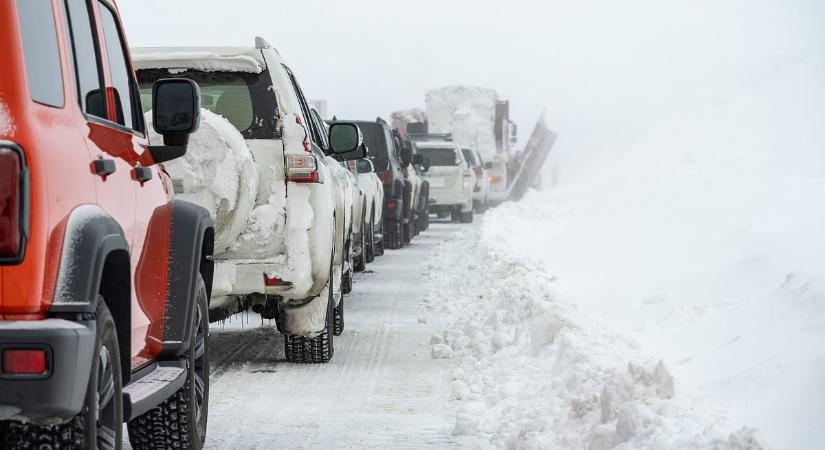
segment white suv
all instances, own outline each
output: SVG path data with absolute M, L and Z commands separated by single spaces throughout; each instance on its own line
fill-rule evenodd
M 218 320 L 248 308 L 276 322 L 285 339 L 287 361 L 311 363 L 327 362 L 333 357 L 333 336 L 343 328 L 343 307 L 340 282 L 343 274 L 348 223 L 347 205 L 340 204 L 340 172 L 333 170 L 327 157 L 334 154 L 343 160 L 364 158 L 360 131 L 354 124 L 342 123 L 331 126 L 328 135 L 312 119 L 309 105 L 295 77 L 278 52 L 261 38 L 256 38 L 254 47 L 226 48 L 156 48 L 136 49 L 133 53 L 143 95 L 154 80 L 175 77 L 192 79 L 200 85 L 204 108 L 231 123 L 242 138 L 239 143 L 225 131 L 201 138 L 201 149 L 191 147 L 184 160 L 193 173 L 182 173 L 173 166 L 167 167 L 173 179 L 178 176 L 175 186 L 176 195 L 198 199 L 199 192 L 186 192 L 187 178 L 202 175 L 197 159 L 212 147 L 246 145 L 254 163 L 251 170 L 240 175 L 230 170 L 218 173 L 203 189 L 224 183 L 224 178 L 238 178 L 241 187 L 255 187 L 247 202 L 242 198 L 220 198 L 219 204 L 204 205 L 216 214 L 215 280 L 210 305 L 210 320 Z M 196 134 L 191 141 L 200 142 Z
M 463 223 L 471 223 L 473 219 L 473 191 L 476 181 L 474 173 L 458 145 L 448 141 L 420 141 L 415 143 L 422 157 L 429 161 L 430 167 L 425 175 L 430 187 L 430 211 L 441 216 L 451 215 L 453 221 L 459 221 Z

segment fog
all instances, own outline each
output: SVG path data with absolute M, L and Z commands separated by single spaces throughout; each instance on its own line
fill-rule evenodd
M 158 0 L 119 0 L 127 33 L 132 46 L 201 45 L 252 45 L 255 34 L 265 36 L 286 58 L 310 97 L 329 100 L 330 113 L 342 118 L 374 118 L 398 109 L 423 106 L 425 89 L 460 83 L 492 87 L 512 102 L 513 119 L 521 126 L 522 144 L 544 106 L 560 138 L 551 159 L 561 166 L 561 181 L 572 180 L 581 169 L 602 167 L 621 157 L 622 151 L 658 122 L 700 107 L 722 103 L 744 91 L 756 89 L 785 65 L 825 49 L 825 3 L 817 0 L 701 0 L 687 1 L 665 0 L 595 1 L 543 0 L 510 1 L 472 0 L 394 2 L 367 0 L 341 2 L 236 0 L 232 1 Z

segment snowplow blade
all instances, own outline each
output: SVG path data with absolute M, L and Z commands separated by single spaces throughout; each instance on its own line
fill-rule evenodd
M 547 125 L 545 111 L 541 115 L 525 148 L 522 154 L 521 165 L 509 189 L 508 200 L 515 201 L 522 199 L 529 189 L 536 181 L 545 163 L 556 140 L 557 136 Z

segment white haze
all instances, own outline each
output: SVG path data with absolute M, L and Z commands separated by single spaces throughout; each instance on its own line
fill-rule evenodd
M 382 0 L 358 0 L 345 2 L 236 0 L 230 1 L 174 0 L 119 0 L 131 46 L 198 45 L 250 45 L 255 35 L 265 36 L 288 59 L 310 97 L 329 99 L 330 113 L 349 118 L 372 118 L 401 108 L 422 107 L 425 89 L 464 82 L 494 88 L 511 101 L 514 119 L 521 125 L 522 144 L 544 106 L 561 137 L 553 155 L 564 183 L 583 167 L 598 168 L 613 162 L 647 130 L 683 112 L 726 101 L 765 82 L 784 65 L 825 49 L 825 3 L 817 0 L 644 0 L 614 1 L 541 0 L 511 1 L 472 0 L 389 2 Z

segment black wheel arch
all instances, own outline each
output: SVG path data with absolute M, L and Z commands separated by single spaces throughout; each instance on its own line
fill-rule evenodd
M 169 244 L 167 292 L 164 328 L 164 338 L 160 354 L 160 358 L 176 358 L 185 354 L 188 350 L 192 333 L 193 315 L 197 307 L 194 302 L 199 276 L 203 277 L 207 292 L 208 299 L 211 299 L 211 294 L 214 271 L 214 264 L 212 260 L 214 239 L 214 223 L 206 209 L 193 203 L 176 199 L 171 202 L 171 222 Z
M 68 315 L 95 315 L 100 298 L 104 299 L 116 325 L 119 351 L 123 355 L 129 356 L 131 345 L 131 277 L 129 244 L 122 228 L 117 221 L 101 208 L 95 205 L 81 205 L 73 210 L 65 220 L 65 228 L 58 266 L 57 276 L 50 314 L 55 316 Z M 128 382 L 130 363 L 128 356 L 120 359 L 123 382 Z

